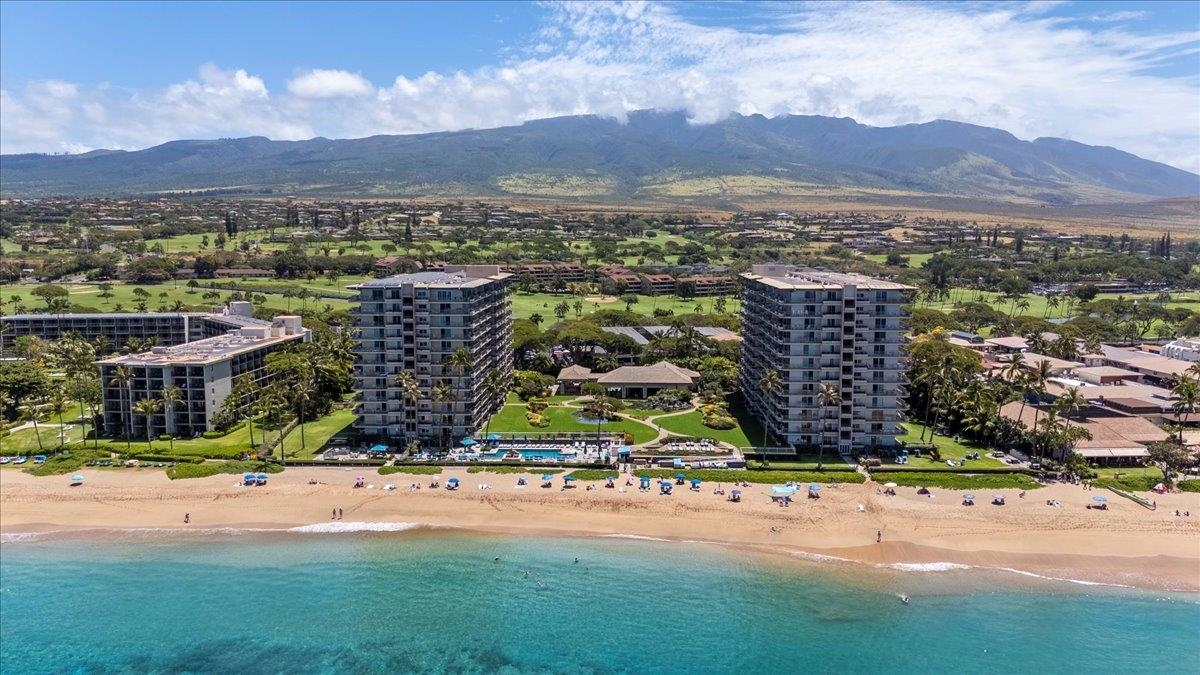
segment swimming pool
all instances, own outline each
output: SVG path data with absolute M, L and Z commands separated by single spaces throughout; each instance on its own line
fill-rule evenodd
M 531 449 L 511 448 L 505 448 L 493 452 L 491 456 L 496 459 L 502 459 L 511 451 L 515 451 L 524 459 L 540 459 L 561 460 L 570 457 L 574 455 L 568 455 L 556 450 Z

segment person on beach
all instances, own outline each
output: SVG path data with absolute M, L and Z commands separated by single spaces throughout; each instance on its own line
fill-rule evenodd
M 186 524 L 190 523 L 190 513 L 185 513 L 184 519 L 184 523 Z
M 331 519 L 336 519 L 337 517 L 337 509 L 332 507 L 331 512 Z
M 876 541 L 877 543 L 881 543 L 881 539 L 882 535 L 881 531 L 877 531 L 877 536 Z

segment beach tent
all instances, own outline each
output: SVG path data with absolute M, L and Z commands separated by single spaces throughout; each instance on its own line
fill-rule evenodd
M 470 447 L 477 444 L 478 442 L 472 438 L 465 438 L 461 440 L 461 445 L 466 447 Z

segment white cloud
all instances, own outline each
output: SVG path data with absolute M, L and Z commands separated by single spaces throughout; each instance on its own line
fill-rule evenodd
M 1083 25 L 1047 15 L 1045 3 L 984 5 L 864 3 L 768 6 L 757 30 L 701 26 L 684 19 L 670 6 L 642 3 L 570 3 L 551 6 L 547 23 L 530 32 L 527 45 L 492 65 L 467 72 L 402 73 L 380 86 L 345 70 L 311 70 L 295 76 L 281 93 L 270 93 L 262 79 L 244 71 L 202 66 L 196 78 L 158 91 L 129 92 L 105 87 L 72 89 L 67 83 L 40 83 L 3 93 L 0 145 L 4 152 L 90 147 L 143 147 L 175 138 L 262 134 L 273 138 L 344 137 L 502 126 L 548 116 L 591 113 L 623 119 L 628 110 L 643 108 L 684 109 L 696 124 L 717 121 L 732 112 L 776 115 L 785 113 L 848 116 L 872 125 L 906 124 L 942 117 L 1007 129 L 1019 137 L 1062 136 L 1087 143 L 1109 145 L 1195 171 L 1200 169 L 1200 77 L 1162 77 L 1149 70 L 1171 59 L 1195 58 L 1200 36 L 1196 30 L 1131 34 L 1114 21 Z
M 297 97 L 309 99 L 324 99 L 363 96 L 374 92 L 374 86 L 361 75 L 342 70 L 330 69 L 313 69 L 289 81 L 287 90 Z

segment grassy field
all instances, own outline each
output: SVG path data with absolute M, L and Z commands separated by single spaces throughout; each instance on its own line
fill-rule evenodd
M 527 318 L 536 313 L 541 315 L 544 320 L 543 327 L 558 321 L 553 309 L 561 302 L 566 302 L 572 308 L 565 318 L 570 319 L 577 318 L 573 308 L 575 300 L 583 300 L 582 315 L 603 309 L 625 310 L 626 304 L 615 297 L 607 296 L 604 302 L 597 302 L 564 293 L 563 294 L 514 292 L 511 298 L 514 318 Z M 692 314 L 698 304 L 703 309 L 703 313 L 715 313 L 714 303 L 715 297 L 698 298 L 686 300 L 671 296 L 656 296 L 638 295 L 638 302 L 630 306 L 630 311 L 650 317 L 656 309 L 667 309 L 672 311 L 675 316 Z M 734 296 L 726 296 L 726 314 L 735 315 L 740 311 L 740 300 Z
M 914 269 L 920 268 L 932 257 L 937 253 L 916 253 L 902 256 L 906 259 L 907 267 Z M 864 258 L 880 264 L 884 264 L 888 254 L 867 254 L 862 256 Z
M 544 414 L 548 414 L 551 424 L 547 427 L 533 427 L 527 423 L 524 406 L 508 404 L 491 418 L 489 431 L 499 433 L 575 433 L 596 432 L 597 428 L 595 424 L 586 424 L 578 420 L 574 414 L 577 410 L 563 406 L 550 406 Z M 600 432 L 626 432 L 631 433 L 635 444 L 645 443 L 655 438 L 656 434 L 655 430 L 639 422 L 628 420 L 613 421 L 600 425 Z
M 305 424 L 304 431 L 305 449 L 301 450 L 301 432 L 299 426 L 287 435 L 283 444 L 285 453 L 288 458 L 303 459 L 311 459 L 327 444 L 330 438 L 351 431 L 351 427 L 356 418 L 355 412 L 351 409 L 340 409 L 332 412 L 326 416 Z
M 160 311 L 160 306 L 170 310 L 177 301 L 182 302 L 186 310 L 208 310 L 215 304 L 227 303 L 232 291 L 219 289 L 220 298 L 206 300 L 203 296 L 208 289 L 197 289 L 193 292 L 183 283 L 168 282 L 156 285 L 145 284 L 141 285 L 114 283 L 111 298 L 99 298 L 100 290 L 97 284 L 66 284 L 71 304 L 94 309 L 101 312 L 135 312 L 138 300 L 134 293 L 134 288 L 141 288 L 151 295 L 146 301 L 148 311 Z M 281 295 L 286 287 L 309 282 L 274 282 L 279 288 L 278 293 L 262 293 L 267 298 L 263 306 L 273 309 L 285 311 L 299 310 L 302 306 L 322 307 L 328 304 L 337 309 L 350 307 L 349 301 L 329 298 L 310 298 L 304 301 L 292 298 L 285 298 Z M 37 285 L 25 284 L 6 284 L 0 294 L 4 313 L 17 313 L 18 305 L 23 306 L 25 312 L 45 310 L 45 302 L 30 295 Z M 236 279 L 226 280 L 211 280 L 219 283 L 240 282 Z M 325 281 L 318 281 L 311 284 L 318 287 Z M 245 283 L 261 283 L 253 280 Z
M 745 414 L 738 415 L 739 426 L 729 430 L 716 430 L 703 425 L 701 412 L 695 410 L 684 414 L 668 416 L 655 421 L 655 423 L 673 433 L 696 438 L 707 438 L 732 444 L 736 447 L 752 447 L 765 445 L 762 428 L 752 416 Z
M 59 446 L 60 427 L 56 422 L 52 424 L 40 422 L 37 434 L 33 428 L 22 429 L 0 439 L 0 454 L 7 455 L 29 455 L 50 453 L 55 451 Z M 69 425 L 63 440 L 64 445 L 69 446 L 81 440 L 84 435 L 84 429 L 80 424 Z M 40 449 L 38 441 L 39 436 L 41 441 Z
M 392 465 L 388 466 L 380 466 L 377 471 L 381 475 L 389 475 L 397 473 L 415 475 L 437 475 L 442 472 L 442 468 L 438 466 L 418 465 Z
M 1111 486 L 1125 491 L 1142 492 L 1150 491 L 1157 484 L 1163 482 L 1163 476 L 1162 471 L 1155 467 L 1131 467 L 1127 468 L 1101 468 L 1095 469 L 1097 476 L 1093 481 L 1094 485 L 1101 487 Z
M 938 436 L 934 437 L 934 445 L 938 448 L 942 461 L 935 461 L 926 455 L 918 457 L 910 454 L 908 465 L 912 467 L 927 467 L 931 469 L 945 469 L 949 468 L 944 461 L 951 459 L 958 461 L 963 460 L 966 454 L 972 452 L 980 452 L 980 460 L 968 460 L 968 466 L 981 467 L 1001 467 L 1006 466 L 1001 460 L 991 457 L 987 454 L 994 449 L 965 440 L 957 441 L 951 437 Z M 925 425 L 909 422 L 901 425 L 907 432 L 896 439 L 910 445 L 923 443 L 920 438 Z

